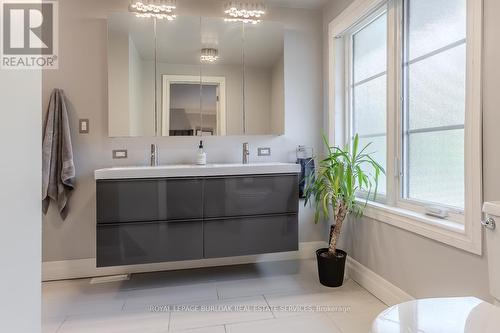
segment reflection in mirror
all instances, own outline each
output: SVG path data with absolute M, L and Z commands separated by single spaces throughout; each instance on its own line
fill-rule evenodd
M 216 135 L 225 135 L 225 103 L 219 102 L 225 99 L 225 77 L 203 77 L 202 83 L 199 76 L 175 75 L 163 75 L 163 102 L 170 107 L 164 112 L 168 112 L 168 122 L 165 118 L 165 128 L 169 128 L 169 136 Z
M 108 76 L 109 118 L 109 137 L 118 137 L 155 136 L 154 78 L 154 53 L 155 49 L 154 36 L 154 26 L 153 19 L 139 18 L 129 13 L 112 13 L 108 19 Z
M 245 77 L 244 84 L 245 96 L 244 100 L 245 134 L 250 135 L 284 135 L 284 35 L 284 29 L 281 23 L 263 21 L 254 25 L 245 23 L 244 30 L 244 51 Z
M 243 24 L 239 22 L 226 22 L 221 18 L 202 18 L 201 23 L 201 42 L 202 46 L 201 63 L 201 80 L 204 87 L 216 85 L 219 87 L 218 92 L 218 99 L 216 123 L 216 135 L 244 135 L 243 116 L 243 43 L 242 39 L 243 35 Z M 203 109 L 202 116 L 203 127 L 210 128 L 211 116 Z
M 241 22 L 227 22 L 222 18 L 179 17 L 172 21 L 139 18 L 129 13 L 115 13 L 110 15 L 108 24 L 109 36 L 108 44 L 109 124 L 109 136 L 114 137 L 152 136 L 239 135 L 282 135 L 284 127 L 284 31 L 281 24 L 264 21 L 257 24 L 245 24 Z
M 201 113 L 200 62 L 201 45 L 200 40 L 200 17 L 179 17 L 173 21 L 159 20 L 157 24 L 157 85 L 158 91 L 157 95 L 159 108 L 159 120 L 158 129 L 161 136 L 191 136 L 196 135 L 196 129 L 202 127 Z

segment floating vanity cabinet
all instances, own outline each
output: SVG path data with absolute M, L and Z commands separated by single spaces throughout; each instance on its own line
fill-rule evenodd
M 121 179 L 115 176 L 109 179 L 104 177 L 96 178 L 97 204 L 97 266 L 102 267 L 212 258 L 258 254 L 298 250 L 298 174 L 293 166 L 294 172 L 280 174 L 232 175 L 194 175 L 182 177 L 157 177 L 143 178 L 125 177 Z M 130 170 L 126 170 L 126 175 L 130 175 Z

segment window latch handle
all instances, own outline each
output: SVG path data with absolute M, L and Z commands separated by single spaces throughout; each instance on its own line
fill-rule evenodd
M 485 220 L 480 221 L 482 222 L 480 223 L 486 228 L 491 230 L 495 230 L 496 228 L 496 223 L 494 219 L 493 218 L 489 218 Z

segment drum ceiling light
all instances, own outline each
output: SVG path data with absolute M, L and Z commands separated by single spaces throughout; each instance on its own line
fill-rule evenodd
M 211 64 L 217 61 L 219 57 L 218 52 L 218 50 L 214 48 L 203 48 L 201 51 L 201 57 L 200 59 L 201 63 L 210 64 Z

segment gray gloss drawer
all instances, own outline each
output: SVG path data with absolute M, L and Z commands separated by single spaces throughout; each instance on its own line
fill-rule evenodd
M 279 252 L 294 251 L 298 250 L 298 215 L 285 215 L 283 216 L 275 216 L 213 220 L 204 222 L 204 240 L 205 258 L 211 258 L 236 256 Z
M 204 217 L 211 218 L 271 214 L 294 213 L 298 212 L 298 175 L 275 175 L 271 176 L 246 176 L 205 179 L 204 210 Z
M 155 179 L 151 180 L 133 179 L 134 180 L 97 181 L 97 224 L 107 223 L 153 221 L 158 221 L 176 219 L 194 219 L 202 217 L 202 197 L 203 179 Z
M 181 221 L 165 223 L 161 222 L 145 223 L 136 223 L 97 225 L 97 267 L 101 267 L 127 265 L 199 259 L 203 258 L 203 226 L 201 221 Z
M 167 211 L 167 220 L 188 219 L 202 219 L 203 199 L 203 179 L 167 179 L 167 199 L 166 203 Z

